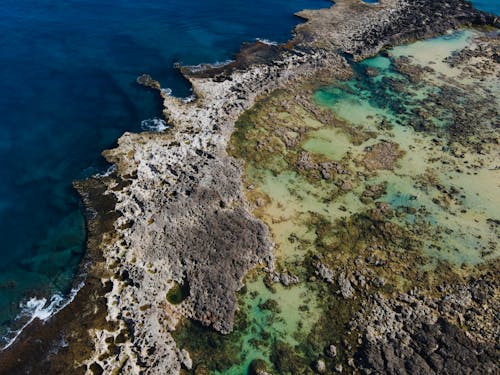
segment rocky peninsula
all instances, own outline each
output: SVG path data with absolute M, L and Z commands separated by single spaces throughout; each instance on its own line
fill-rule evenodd
M 210 373 L 211 369 L 178 331 L 187 321 L 196 326 L 183 331 L 228 335 L 239 325 L 240 295 L 247 273 L 263 272 L 270 291 L 275 283 L 287 286 L 298 283 L 303 275 L 276 260 L 275 243 L 264 209 L 271 199 L 248 186 L 244 162 L 268 163 L 280 146 L 265 139 L 247 149 L 236 138 L 241 132 L 237 121 L 273 121 L 269 108 L 279 107 L 293 116 L 296 103 L 314 115 L 317 122 L 333 122 L 329 114 L 314 107 L 306 96 L 320 86 L 354 77 L 352 61 L 361 61 L 387 47 L 435 36 L 464 27 L 499 28 L 498 18 L 474 9 L 469 2 L 461 0 L 383 0 L 375 5 L 356 0 L 338 0 L 331 8 L 297 13 L 305 22 L 296 27 L 293 38 L 287 44 L 273 45 L 260 42 L 244 45 L 233 62 L 220 66 L 203 65 L 178 67 L 192 86 L 195 100 L 183 100 L 173 97 L 148 75 L 140 76 L 137 82 L 159 92 L 163 99 L 165 121 L 172 127 L 164 132 L 125 133 L 118 141 L 118 147 L 103 152 L 105 159 L 117 167 L 112 173 L 74 183 L 85 204 L 88 229 L 88 260 L 82 265 L 88 274 L 86 283 L 72 303 L 46 322 L 35 321 L 12 346 L 0 354 L 0 373 L 151 374 Z M 445 261 L 439 264 L 432 283 L 418 279 L 424 276 L 407 265 L 417 264 L 422 255 L 390 253 L 398 261 L 385 268 L 384 249 L 391 243 L 410 249 L 404 241 L 411 237 L 389 220 L 395 214 L 386 204 L 374 202 L 388 188 L 381 183 L 364 187 L 360 197 L 374 206 L 344 222 L 344 238 L 376 234 L 362 241 L 373 240 L 372 247 L 356 248 L 356 256 L 327 254 L 328 233 L 338 229 L 316 216 L 313 222 L 321 251 L 304 259 L 304 273 L 312 282 L 321 281 L 320 294 L 341 317 L 334 321 L 322 314 L 315 329 L 316 351 L 305 360 L 284 344 L 275 345 L 273 362 L 276 373 L 331 373 L 335 372 L 394 373 L 492 373 L 498 372 L 498 262 L 495 256 L 458 276 Z M 498 36 L 478 42 L 482 47 L 454 56 L 448 64 L 469 66 L 469 74 L 498 76 Z M 312 153 L 292 151 L 289 161 L 296 172 L 310 180 L 335 180 L 336 176 L 347 175 L 351 166 L 319 159 Z M 498 139 L 495 127 L 479 135 L 464 116 L 463 126 L 457 127 L 450 144 L 457 154 L 471 148 L 490 157 Z M 392 169 L 405 154 L 396 143 L 386 139 L 371 146 L 357 162 L 367 174 Z M 393 59 L 399 71 L 417 82 L 423 73 L 416 65 Z M 354 145 L 362 143 L 372 135 L 341 124 Z M 353 191 L 363 176 L 356 174 L 339 182 L 338 191 Z M 279 137 L 290 151 L 299 141 L 285 129 Z M 256 374 L 274 373 L 263 363 L 252 362 L 251 371 Z M 323 342 L 326 331 L 345 334 L 342 341 Z M 440 201 L 451 200 L 458 194 L 442 186 Z M 406 284 L 398 289 L 394 274 L 407 274 Z M 489 220 L 493 233 L 498 232 L 498 217 Z M 271 301 L 260 307 L 271 312 L 275 307 Z M 295 133 L 306 134 L 305 126 Z

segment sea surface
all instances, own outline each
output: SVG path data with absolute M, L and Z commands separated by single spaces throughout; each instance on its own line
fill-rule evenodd
M 84 252 L 85 228 L 78 197 L 72 187 L 72 181 L 97 173 L 103 173 L 107 167 L 100 156 L 100 151 L 112 147 L 123 131 L 138 131 L 151 122 L 143 121 L 160 117 L 161 104 L 156 94 L 136 85 L 135 78 L 142 73 L 150 74 L 176 95 L 184 97 L 190 94 L 189 86 L 173 68 L 173 63 L 194 64 L 202 62 L 221 62 L 231 58 L 242 42 L 260 38 L 280 42 L 289 39 L 292 27 L 299 22 L 292 13 L 305 8 L 321 8 L 331 4 L 326 0 L 256 0 L 251 2 L 240 0 L 187 1 L 173 0 L 43 0 L 5 0 L 0 3 L 0 110 L 3 118 L 0 124 L 0 237 L 0 334 L 2 347 L 33 316 L 45 317 L 65 302 L 80 280 L 75 277 Z M 476 2 L 489 11 L 500 12 L 498 1 Z
M 475 0 L 471 2 L 476 6 L 476 8 L 498 15 L 500 14 L 500 1 L 496 0 Z
M 106 170 L 107 166 L 100 156 L 102 150 L 112 147 L 119 136 L 126 131 L 141 131 L 141 121 L 161 116 L 161 103 L 157 95 L 137 85 L 134 81 L 139 74 L 148 73 L 179 96 L 189 96 L 189 87 L 173 67 L 173 63 L 194 64 L 202 62 L 220 62 L 231 58 L 242 42 L 260 38 L 280 42 L 290 38 L 292 28 L 300 21 L 292 13 L 305 8 L 319 8 L 329 6 L 328 0 L 274 0 L 270 1 L 216 0 L 211 1 L 149 0 L 5 0 L 0 3 L 0 149 L 0 336 L 9 337 L 35 314 L 42 318 L 62 304 L 76 285 L 75 276 L 84 251 L 85 230 L 78 197 L 72 187 L 72 181 Z

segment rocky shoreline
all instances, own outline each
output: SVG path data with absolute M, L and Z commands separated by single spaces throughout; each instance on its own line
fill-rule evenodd
M 0 355 L 0 373 L 24 373 L 44 371 L 48 373 L 180 373 L 181 367 L 191 371 L 192 361 L 187 351 L 177 347 L 171 333 L 181 319 L 192 319 L 221 333 L 231 332 L 238 307 L 236 294 L 246 273 L 257 266 L 274 273 L 272 243 L 266 226 L 254 216 L 243 192 L 241 162 L 229 156 L 226 151 L 236 120 L 260 98 L 275 90 L 312 77 L 316 80 L 349 77 L 352 73 L 348 59 L 361 60 L 376 53 L 383 47 L 441 34 L 450 29 L 468 26 L 499 26 L 496 17 L 474 10 L 467 1 L 403 1 L 387 0 L 373 6 L 357 0 L 340 0 L 332 8 L 298 13 L 306 22 L 296 28 L 294 38 L 286 44 L 275 46 L 259 42 L 244 46 L 233 62 L 223 66 L 181 67 L 181 71 L 192 85 L 196 100 L 188 102 L 172 97 L 149 76 L 142 76 L 138 82 L 159 91 L 164 101 L 164 115 L 172 129 L 163 133 L 124 134 L 118 141 L 118 147 L 104 152 L 104 157 L 118 168 L 110 176 L 90 179 L 76 184 L 88 210 L 88 248 L 91 261 L 86 285 L 71 304 L 46 323 L 36 322 L 20 336 L 16 343 Z M 428 335 L 420 338 L 415 331 L 407 334 L 417 343 L 415 350 L 424 350 L 421 342 L 433 340 L 444 332 L 451 332 L 462 344 L 469 345 L 446 321 L 426 322 Z M 368 364 L 374 371 L 389 371 L 387 355 L 371 350 L 375 344 L 368 336 L 365 350 L 356 357 L 361 368 Z M 182 289 L 175 301 L 169 301 L 168 293 Z M 487 358 L 495 358 L 488 347 L 485 351 Z M 397 340 L 390 349 L 398 354 Z M 379 303 L 383 316 L 385 300 Z

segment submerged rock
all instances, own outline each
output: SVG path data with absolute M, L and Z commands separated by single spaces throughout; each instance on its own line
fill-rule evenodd
M 267 365 L 266 362 L 261 359 L 256 359 L 251 362 L 249 370 L 249 375 L 270 375 L 270 374 L 267 369 Z
M 137 76 L 136 82 L 141 85 L 157 90 L 161 90 L 161 86 L 159 82 L 155 80 L 148 74 L 143 74 L 138 77 Z
M 404 155 L 404 151 L 400 150 L 399 145 L 395 143 L 391 142 L 382 142 L 374 145 L 369 148 L 365 154 L 363 161 L 363 164 L 367 170 L 371 171 L 381 169 L 385 169 L 390 170 L 394 169 L 395 162 L 402 156 Z

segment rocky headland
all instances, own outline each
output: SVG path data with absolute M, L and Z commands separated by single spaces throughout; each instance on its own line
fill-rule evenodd
M 498 27 L 498 19 L 474 9 L 468 1 L 456 0 L 382 1 L 378 4 L 367 4 L 357 0 L 339 0 L 329 9 L 298 12 L 305 22 L 296 28 L 293 39 L 282 45 L 271 45 L 260 42 L 243 46 L 233 62 L 222 66 L 178 67 L 192 85 L 195 98 L 192 102 L 173 97 L 148 75 L 140 76 L 138 82 L 160 92 L 164 102 L 164 116 L 171 129 L 164 132 L 125 133 L 119 140 L 117 148 L 105 151 L 102 155 L 117 168 L 112 174 L 74 183 L 87 208 L 89 261 L 87 283 L 68 307 L 46 322 L 36 322 L 19 337 L 15 344 L 0 355 L 0 373 L 75 373 L 176 374 L 182 371 L 207 372 L 187 350 L 176 343 L 172 334 L 180 322 L 190 319 L 223 334 L 231 333 L 239 307 L 237 293 L 244 285 L 243 280 L 250 270 L 259 268 L 279 282 L 291 284 L 299 282 L 293 273 L 285 272 L 275 263 L 272 238 L 264 219 L 254 216 L 255 205 L 243 184 L 244 176 L 243 162 L 227 152 L 236 123 L 247 110 L 276 91 L 324 83 L 353 76 L 350 60 L 361 60 L 378 52 L 383 48 L 437 35 L 465 26 Z M 433 296 L 414 290 L 403 290 L 391 298 L 379 291 L 375 293 L 358 292 L 365 279 L 369 279 L 369 285 L 383 289 L 386 281 L 382 276 L 369 277 L 361 271 L 355 274 L 347 268 L 352 264 L 328 264 L 320 257 L 308 260 L 313 275 L 339 286 L 340 299 L 353 299 L 370 315 L 348 315 L 349 339 L 335 361 L 334 348 L 310 365 L 284 369 L 279 373 L 328 373 L 348 368 L 353 371 L 400 373 L 458 373 L 498 371 L 498 331 L 492 325 L 498 312 L 498 271 L 495 267 L 453 283 L 448 280 L 434 284 L 440 291 Z M 369 170 L 390 169 L 404 153 L 388 140 L 374 145 L 359 163 Z M 381 239 L 402 236 L 386 219 L 390 214 L 385 206 L 379 204 L 364 216 L 358 216 L 351 226 L 376 225 Z M 296 160 L 297 168 L 307 174 L 319 174 L 325 179 L 343 172 L 343 165 L 319 163 L 305 154 Z M 481 327 L 457 326 L 465 311 Z M 367 200 L 374 199 L 385 187 L 372 186 L 363 193 Z M 474 50 L 453 58 L 452 65 L 474 58 Z M 339 188 L 349 192 L 356 179 L 342 181 Z M 261 368 L 254 363 L 252 372 L 263 374 L 265 370 Z M 365 135 L 351 131 L 360 144 Z M 295 140 L 285 136 L 285 141 L 293 147 Z M 457 140 L 470 130 L 464 126 Z M 485 299 L 492 302 L 484 313 Z M 482 72 L 489 66 L 478 66 Z

